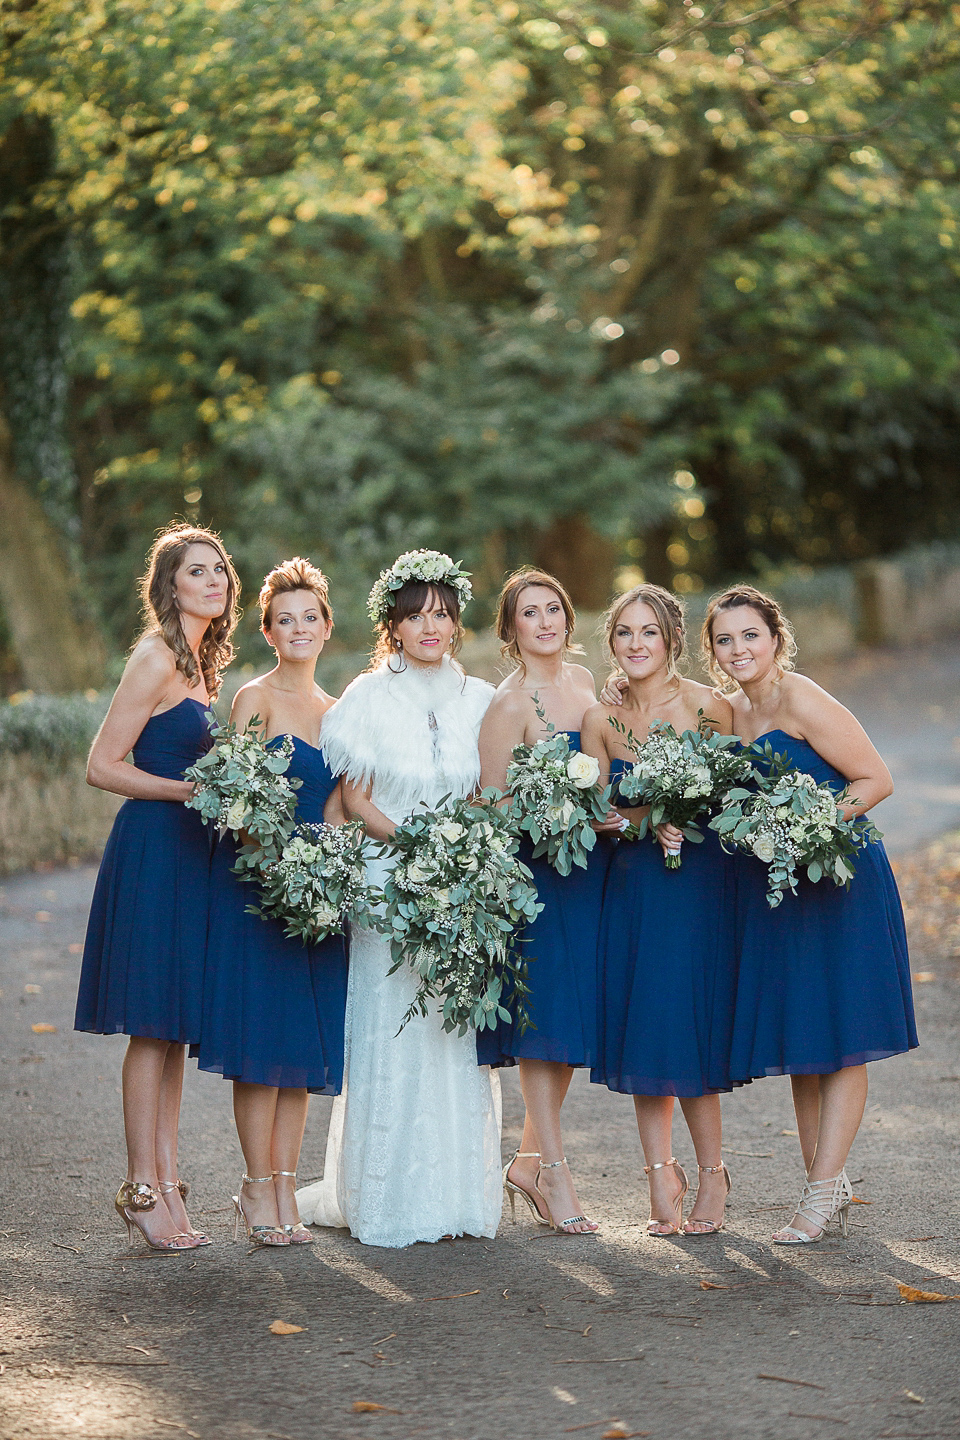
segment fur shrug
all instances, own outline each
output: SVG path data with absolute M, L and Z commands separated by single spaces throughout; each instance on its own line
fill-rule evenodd
M 388 661 L 356 678 L 322 719 L 320 746 L 333 773 L 361 786 L 373 782 L 371 799 L 392 821 L 405 818 L 421 805 L 432 807 L 444 796 L 464 797 L 476 786 L 480 771 L 478 740 L 480 725 L 495 690 L 486 682 L 467 675 L 447 656 L 435 670 L 407 667 L 399 671 L 391 669 Z

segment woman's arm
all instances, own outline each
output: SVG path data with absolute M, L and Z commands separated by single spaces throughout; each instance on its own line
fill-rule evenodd
M 393 838 L 396 826 L 370 799 L 373 784 L 372 780 L 365 786 L 348 782 L 344 778 L 341 782 L 342 803 L 347 818 L 362 820 L 369 836 L 374 839 L 383 841 Z
M 193 786 L 190 782 L 154 776 L 126 762 L 126 757 L 156 709 L 167 697 L 176 673 L 174 657 L 161 640 L 162 649 L 148 641 L 137 647 L 127 664 L 106 716 L 93 742 L 87 762 L 86 781 L 93 787 L 128 798 L 184 802 L 192 794 Z
M 342 792 L 343 784 L 342 780 L 332 791 L 325 804 L 323 814 L 324 823 L 336 826 L 341 826 L 347 823 L 348 817 L 344 806 Z
M 815 749 L 820 756 L 839 771 L 849 783 L 852 802 L 844 807 L 844 818 L 849 819 L 865 813 L 893 793 L 893 782 L 889 770 L 859 722 L 840 702 L 805 677 L 795 676 L 790 695 L 790 712 L 802 737 Z
M 600 767 L 599 784 L 604 787 L 610 782 L 610 758 L 606 743 L 606 736 L 609 729 L 609 719 L 602 704 L 594 704 L 585 712 L 581 725 L 581 750 L 596 759 Z M 616 833 L 623 829 L 628 820 L 619 808 L 609 809 L 605 821 L 593 827 L 601 834 Z
M 494 787 L 502 791 L 506 789 L 507 769 L 511 761 L 514 747 L 524 742 L 525 728 L 523 712 L 514 694 L 495 696 L 487 710 L 482 723 L 478 740 L 481 765 L 480 788 Z

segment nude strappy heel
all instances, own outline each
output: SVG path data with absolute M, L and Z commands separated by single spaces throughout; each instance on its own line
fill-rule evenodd
M 171 1181 L 158 1181 L 157 1189 L 163 1197 L 177 1189 L 185 1205 L 190 1188 L 189 1184 L 179 1179 Z M 205 1233 L 194 1230 L 191 1223 L 191 1229 L 188 1233 L 196 1238 L 196 1248 L 201 1248 L 212 1243 L 209 1237 Z
M 301 1219 L 295 1224 L 282 1226 L 283 1232 L 288 1236 L 290 1244 L 297 1245 L 314 1244 L 314 1237 Z M 288 1172 L 281 1170 L 273 1171 L 273 1178 L 279 1176 L 296 1180 L 297 1176 L 296 1172 Z
M 239 1239 L 239 1229 L 242 1222 L 248 1238 L 253 1244 L 268 1247 L 287 1246 L 290 1242 L 282 1227 L 278 1225 L 249 1224 L 242 1207 L 241 1191 L 244 1183 L 273 1183 L 273 1173 L 264 1177 L 251 1177 L 246 1174 L 242 1175 L 238 1194 L 231 1197 L 236 1211 L 234 1234 L 234 1243 Z
M 539 1188 L 539 1172 L 560 1167 L 567 1164 L 566 1157 L 562 1157 L 560 1160 L 544 1164 L 541 1159 L 535 1188 L 536 1192 L 544 1201 L 551 1216 L 550 1223 L 555 1230 L 568 1234 L 592 1233 L 599 1228 L 598 1223 L 581 1214 L 573 1216 L 559 1222 L 553 1221 L 548 1199 Z M 591 1228 L 589 1232 L 568 1231 L 565 1227 L 579 1223 L 585 1224 Z
M 154 1240 L 150 1238 L 137 1218 L 138 1214 L 153 1210 L 160 1199 L 158 1190 L 146 1183 L 127 1180 L 120 1186 L 114 1201 L 116 1211 L 127 1227 L 129 1245 L 132 1250 L 136 1244 L 135 1234 L 139 1233 L 151 1249 L 169 1252 L 177 1252 L 196 1249 L 198 1245 L 194 1237 L 184 1232 L 179 1232 L 166 1239 Z
M 819 1181 L 807 1180 L 804 1184 L 795 1213 L 817 1227 L 819 1233 L 813 1235 L 789 1225 L 774 1233 L 772 1239 L 774 1244 L 789 1245 L 816 1243 L 822 1239 L 830 1223 L 835 1217 L 838 1221 L 843 1239 L 847 1236 L 848 1209 L 853 1198 L 852 1186 L 844 1168 L 836 1177 Z
M 549 1228 L 552 1224 L 551 1220 L 544 1217 L 532 1195 L 507 1177 L 512 1165 L 517 1158 L 541 1158 L 540 1152 L 520 1152 L 518 1149 L 503 1168 L 503 1181 L 504 1189 L 510 1201 L 512 1222 L 516 1223 L 515 1205 L 517 1196 L 521 1197 L 530 1209 L 532 1215 L 538 1224 Z
M 682 1233 L 688 1237 L 694 1237 L 718 1234 L 724 1227 L 725 1217 L 718 1222 L 707 1219 L 698 1218 L 694 1220 L 689 1219 L 682 1225 Z M 698 1173 L 723 1174 L 725 1179 L 726 1195 L 730 1193 L 732 1181 L 726 1163 L 721 1161 L 720 1165 L 711 1167 L 698 1164 Z M 689 1229 L 691 1223 L 705 1228 L 699 1229 Z
M 664 1237 L 680 1233 L 682 1227 L 683 1211 L 683 1203 L 688 1190 L 688 1182 L 686 1174 L 675 1157 L 671 1157 L 668 1161 L 655 1163 L 644 1167 L 644 1174 L 649 1176 L 654 1171 L 673 1167 L 682 1183 L 682 1188 L 674 1202 L 675 1220 L 662 1220 L 652 1216 L 648 1219 L 646 1227 L 648 1235 L 655 1237 Z

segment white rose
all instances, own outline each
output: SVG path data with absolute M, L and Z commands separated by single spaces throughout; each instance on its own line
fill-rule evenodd
M 587 789 L 596 783 L 599 777 L 600 769 L 598 761 L 591 756 L 578 752 L 571 755 L 566 768 L 567 776 L 579 789 Z
M 320 927 L 327 928 L 331 928 L 337 925 L 339 921 L 339 911 L 329 906 L 320 905 L 314 909 L 312 917 L 315 924 Z
M 242 830 L 247 813 L 246 801 L 242 798 L 237 798 L 232 802 L 227 811 L 224 824 L 231 830 L 236 831 Z
M 758 859 L 766 863 L 772 862 L 775 855 L 775 846 L 773 840 L 768 836 L 755 836 L 752 842 L 753 852 Z
M 560 806 L 549 806 L 548 815 L 551 822 L 559 821 L 562 829 L 567 829 L 571 823 L 575 809 L 576 808 L 571 800 L 567 800 Z
M 464 833 L 464 829 L 459 823 L 452 821 L 447 821 L 438 826 L 438 832 L 448 843 L 452 844 L 461 839 Z
M 435 897 L 437 908 L 442 909 L 450 908 L 450 892 L 448 888 L 442 888 L 436 892 Z
M 429 872 L 424 870 L 418 862 L 414 861 L 408 865 L 406 872 L 406 878 L 413 883 L 424 883 L 429 877 Z
M 478 863 L 475 857 L 467 854 L 463 854 L 458 857 L 458 863 L 461 868 L 469 872 L 477 871 Z

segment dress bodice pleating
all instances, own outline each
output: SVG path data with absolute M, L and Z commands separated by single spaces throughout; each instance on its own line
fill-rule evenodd
M 171 779 L 182 779 L 185 771 L 210 749 L 211 743 L 208 716 L 211 712 L 209 704 L 187 697 L 173 707 L 150 718 L 132 747 L 134 766 L 155 776 Z

